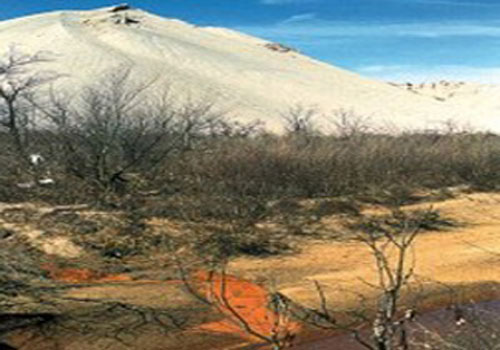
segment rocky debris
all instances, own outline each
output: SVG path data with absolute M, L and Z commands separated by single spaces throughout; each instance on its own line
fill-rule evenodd
M 126 25 L 139 24 L 141 21 L 139 19 L 131 17 L 127 14 L 126 13 L 124 14 L 116 14 L 110 17 L 110 21 L 118 25 L 122 24 Z
M 100 12 L 82 20 L 82 24 L 89 26 L 97 26 L 104 23 L 110 23 L 118 25 L 135 25 L 141 23 L 142 16 L 137 13 L 132 6 L 130 6 L 127 4 L 123 4 L 111 8 L 105 13 Z
M 125 17 L 124 22 L 124 24 L 130 25 L 131 24 L 139 24 L 140 22 L 140 20 L 128 17 Z
M 132 9 L 133 8 L 129 5 L 125 3 L 116 6 L 112 8 L 109 12 L 115 13 L 124 11 Z
M 442 80 L 438 82 L 432 82 L 416 84 L 410 82 L 402 83 L 398 83 L 390 82 L 389 84 L 396 87 L 401 88 L 407 91 L 417 94 L 431 97 L 437 101 L 444 102 L 456 96 L 459 91 L 467 84 L 461 81 L 455 82 L 444 80 Z
M 268 43 L 264 45 L 267 49 L 277 52 L 282 53 L 297 52 L 297 50 L 293 48 L 289 47 L 279 43 Z

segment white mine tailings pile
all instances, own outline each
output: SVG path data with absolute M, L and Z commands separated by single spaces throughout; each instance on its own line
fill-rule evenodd
M 66 91 L 97 81 L 105 72 L 118 68 L 131 67 L 133 79 L 141 80 L 154 79 L 156 85 L 169 84 L 172 96 L 180 98 L 212 99 L 220 109 L 244 122 L 261 120 L 269 130 L 281 131 L 283 121 L 281 114 L 293 105 L 315 106 L 326 115 L 341 108 L 369 119 L 373 124 L 402 128 L 436 128 L 448 120 L 454 120 L 457 124 L 500 131 L 500 89 L 494 86 L 461 87 L 454 98 L 448 98 L 448 91 L 444 92 L 446 99 L 428 92 L 419 93 L 383 82 L 374 81 L 305 56 L 284 46 L 223 28 L 199 27 L 175 19 L 163 18 L 124 6 L 90 11 L 60 11 L 0 22 L 0 50 L 5 53 L 12 44 L 21 52 L 30 54 L 39 51 L 49 51 L 55 60 L 43 64 L 40 68 L 66 75 L 54 83 L 56 88 L 62 88 Z M 326 129 L 333 124 L 325 117 L 320 121 Z

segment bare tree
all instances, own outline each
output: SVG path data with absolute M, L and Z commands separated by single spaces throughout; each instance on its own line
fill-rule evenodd
M 420 230 L 420 226 L 412 227 L 405 223 L 403 227 L 395 232 L 391 232 L 387 230 L 375 231 L 368 231 L 366 235 L 361 237 L 362 241 L 369 247 L 376 262 L 378 277 L 378 286 L 381 290 L 377 310 L 376 317 L 373 323 L 372 331 L 373 339 L 376 346 L 371 349 L 384 350 L 391 350 L 395 348 L 395 339 L 397 338 L 397 345 L 400 349 L 407 350 L 409 346 L 405 326 L 405 317 L 411 318 L 412 314 L 406 314 L 404 319 L 398 319 L 399 303 L 401 293 L 414 273 L 414 266 L 407 261 L 413 242 Z M 383 234 L 381 238 L 377 237 L 379 233 Z M 390 255 L 394 254 L 394 259 Z M 393 253 L 390 250 L 396 251 Z
M 122 189 L 128 181 L 126 175 L 133 172 L 148 176 L 172 153 L 191 147 L 195 136 L 208 131 L 210 126 L 219 118 L 211 102 L 190 102 L 177 107 L 165 88 L 161 93 L 154 93 L 152 89 L 155 81 L 133 83 L 130 78 L 131 71 L 128 67 L 108 72 L 97 84 L 86 87 L 80 99 L 76 101 L 65 101 L 59 98 L 52 98 L 52 104 L 47 108 L 43 108 L 43 112 L 53 125 L 65 158 L 61 162 L 72 175 L 98 186 L 104 190 L 116 191 Z
M 370 132 L 370 128 L 369 126 L 368 119 L 360 116 L 356 114 L 352 110 L 340 109 L 333 112 L 333 117 L 331 118 L 334 128 L 334 134 L 338 137 L 342 139 L 350 139 L 361 136 Z
M 377 303 L 373 316 L 366 296 L 358 294 L 358 302 L 354 309 L 348 310 L 332 310 L 328 303 L 323 287 L 316 282 L 316 287 L 320 301 L 320 308 L 302 311 L 300 317 L 306 322 L 325 329 L 349 331 L 360 345 L 369 350 L 408 350 L 410 346 L 407 327 L 407 323 L 413 320 L 416 312 L 412 309 L 403 310 L 400 302 L 402 293 L 414 275 L 414 266 L 415 262 L 412 258 L 412 246 L 422 227 L 422 223 L 418 220 L 407 220 L 404 213 L 399 211 L 394 214 L 400 217 L 400 224 L 396 227 L 387 227 L 371 221 L 365 222 L 363 231 L 357 237 L 370 251 L 375 263 L 377 275 L 377 283 L 362 281 L 378 292 Z M 368 335 L 360 329 L 370 321 L 372 325 L 371 330 Z
M 20 52 L 12 46 L 0 61 L 0 127 L 5 128 L 12 138 L 17 150 L 22 156 L 26 156 L 26 129 L 32 121 L 34 109 L 28 101 L 33 99 L 36 92 L 39 87 L 52 81 L 58 77 L 56 74 L 46 71 L 37 71 L 36 69 L 38 64 L 52 61 L 48 52 L 39 52 L 32 54 L 25 54 Z

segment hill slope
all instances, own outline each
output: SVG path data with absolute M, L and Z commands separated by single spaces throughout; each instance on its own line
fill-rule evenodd
M 107 70 L 126 65 L 132 67 L 136 77 L 143 79 L 158 77 L 164 82 L 172 85 L 173 93 L 215 99 L 219 106 L 244 121 L 261 119 L 269 129 L 280 131 L 282 120 L 279 114 L 294 104 L 314 105 L 326 113 L 339 108 L 349 109 L 379 124 L 388 123 L 401 127 L 432 127 L 445 120 L 453 119 L 479 127 L 488 127 L 500 130 L 494 119 L 478 118 L 476 111 L 464 110 L 463 104 L 458 105 L 415 94 L 385 83 L 373 81 L 277 46 L 263 40 L 222 28 L 199 27 L 174 19 L 166 19 L 135 9 L 104 8 L 92 11 L 66 11 L 49 13 L 0 22 L 0 50 L 4 51 L 13 44 L 26 53 L 47 50 L 53 52 L 58 59 L 47 64 L 47 68 L 69 76 L 56 83 L 68 87 L 91 82 Z M 498 105 L 494 104 L 478 115 L 493 118 Z

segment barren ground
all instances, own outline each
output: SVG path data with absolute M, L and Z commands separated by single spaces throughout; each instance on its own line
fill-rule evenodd
M 421 204 L 407 208 L 432 206 L 440 211 L 442 215 L 457 222 L 459 226 L 437 232 L 425 232 L 418 238 L 414 250 L 414 260 L 418 282 L 414 289 L 420 293 L 420 308 L 436 308 L 455 301 L 473 301 L 497 299 L 500 295 L 496 286 L 500 281 L 500 271 L 497 267 L 500 260 L 500 194 L 485 193 L 461 194 L 458 198 L 441 202 Z M 352 242 L 310 241 L 299 253 L 263 259 L 251 258 L 240 258 L 231 263 L 230 270 L 232 274 L 276 290 L 300 303 L 311 306 L 317 305 L 318 297 L 312 282 L 317 280 L 324 286 L 330 303 L 339 308 L 353 306 L 359 293 L 373 297 L 376 292 L 369 284 L 376 277 L 371 256 L 362 243 Z M 76 297 L 119 300 L 138 305 L 184 308 L 197 307 L 181 290 L 181 285 L 175 281 L 147 281 L 139 279 L 109 283 L 104 278 L 100 283 L 69 290 L 68 295 Z M 201 332 L 199 325 L 186 333 L 163 334 L 157 330 L 142 333 L 130 341 L 134 349 L 233 349 L 242 348 L 249 345 L 248 339 L 225 333 Z M 62 334 L 58 340 L 62 349 L 92 350 L 103 349 L 122 349 L 122 345 L 108 340 L 101 342 L 89 342 L 73 337 L 66 339 Z M 43 341 L 37 344 L 37 349 L 51 349 L 50 344 Z M 43 243 L 37 235 L 35 245 L 43 248 Z M 13 339 L 20 345 L 24 335 Z M 374 212 L 384 212 L 383 208 L 370 208 Z M 22 350 L 34 349 L 29 342 Z M 453 287 L 454 294 L 447 293 L 448 287 Z M 147 276 L 155 276 L 154 268 Z M 199 317 L 199 324 L 204 323 L 204 318 Z M 156 271 L 159 277 L 163 271 Z

